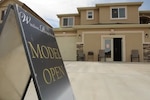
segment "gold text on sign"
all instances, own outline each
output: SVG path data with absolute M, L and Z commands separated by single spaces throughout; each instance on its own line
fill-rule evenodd
M 43 45 L 37 44 L 36 44 L 35 48 L 31 42 L 28 42 L 31 52 L 32 56 L 32 58 L 47 59 L 61 59 L 61 56 L 59 52 L 58 48 L 54 48 Z
M 58 67 L 47 68 L 43 70 L 43 78 L 46 84 L 51 84 L 58 80 L 62 79 L 65 75 L 65 72 L 63 67 L 61 66 L 56 66 Z

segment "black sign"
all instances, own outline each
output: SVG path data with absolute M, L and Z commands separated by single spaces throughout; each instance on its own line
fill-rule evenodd
M 51 28 L 39 20 L 29 13 L 23 9 L 17 6 L 16 9 L 21 30 L 23 40 L 25 48 L 27 55 L 28 60 L 30 67 L 35 86 L 36 86 L 36 90 L 38 94 L 38 98 L 41 100 L 74 100 L 74 98 L 72 90 L 62 59 L 56 40 L 53 32 Z

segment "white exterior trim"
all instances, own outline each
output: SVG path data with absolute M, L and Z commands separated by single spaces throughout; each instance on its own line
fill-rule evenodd
M 86 19 L 89 20 L 93 20 L 94 18 L 94 10 L 87 10 L 86 13 Z M 88 18 L 88 12 L 92 12 L 92 18 Z
M 62 25 L 60 26 L 65 27 L 73 27 L 74 26 L 75 18 L 73 17 L 62 17 L 62 23 L 61 21 Z M 68 25 L 66 26 L 63 25 L 64 21 L 63 23 L 64 18 L 70 19 L 68 18 L 73 18 L 73 25 L 71 26 Z M 68 23 L 67 22 L 67 24 L 68 24 Z
M 72 36 L 76 36 L 76 34 L 55 34 L 56 37 L 61 37 Z

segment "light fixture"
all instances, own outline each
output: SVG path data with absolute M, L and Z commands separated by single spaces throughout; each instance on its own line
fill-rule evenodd
M 111 33 L 114 33 L 114 29 L 110 29 Z
M 80 35 L 79 33 L 78 38 L 81 38 L 81 34 Z
M 110 29 L 110 34 L 108 35 L 115 35 L 115 33 L 114 29 Z
M 145 36 L 145 38 L 148 38 L 149 36 L 150 35 L 146 33 Z
M 67 34 L 65 33 L 67 32 L 63 32 L 63 35 Z

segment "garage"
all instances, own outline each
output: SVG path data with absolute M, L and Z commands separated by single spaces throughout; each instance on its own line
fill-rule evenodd
M 73 35 L 69 36 L 56 36 L 56 39 L 61 53 L 63 61 L 64 60 L 65 61 L 70 61 L 68 60 L 75 61 L 76 59 L 76 41 L 77 43 L 76 35 Z

